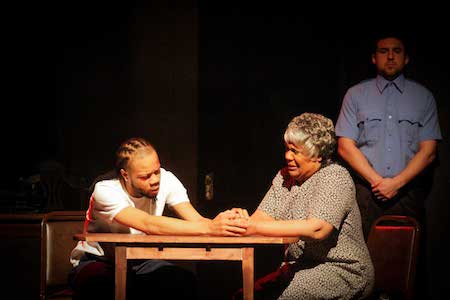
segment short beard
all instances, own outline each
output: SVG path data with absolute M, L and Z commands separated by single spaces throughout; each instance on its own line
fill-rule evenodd
M 145 193 L 145 192 L 139 189 L 138 191 L 141 195 L 151 199 L 156 199 L 157 195 L 157 194 L 154 195 Z
M 137 197 L 146 197 L 152 199 L 156 199 L 157 195 L 158 194 L 154 195 L 148 194 L 142 189 L 137 187 L 133 184 L 131 184 L 131 188 L 132 187 L 134 192 L 140 196 Z

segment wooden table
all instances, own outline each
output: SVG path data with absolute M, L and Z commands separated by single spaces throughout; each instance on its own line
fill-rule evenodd
M 83 241 L 107 243 L 114 243 L 115 247 L 115 299 L 125 299 L 126 293 L 126 279 L 127 259 L 152 259 L 175 260 L 209 260 L 242 261 L 243 287 L 244 299 L 253 299 L 254 273 L 254 247 L 258 245 L 289 244 L 299 240 L 295 237 L 267 237 L 263 236 L 231 237 L 189 236 L 134 235 L 130 234 L 102 233 L 90 233 L 86 234 L 75 234 L 74 239 Z

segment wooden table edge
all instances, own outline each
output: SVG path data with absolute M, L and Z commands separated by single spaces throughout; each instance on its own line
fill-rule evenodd
M 175 244 L 209 244 L 207 245 L 216 244 L 224 245 L 228 244 L 233 245 L 256 245 L 279 244 L 289 244 L 297 242 L 300 238 L 296 237 L 281 237 L 259 236 L 228 237 L 206 236 L 159 235 L 128 234 L 116 233 L 91 233 L 83 234 L 74 234 L 74 240 L 90 242 L 104 242 L 127 243 L 147 243 L 156 244 L 160 243 Z

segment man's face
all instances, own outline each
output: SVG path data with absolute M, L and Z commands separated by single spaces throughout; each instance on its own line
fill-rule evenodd
M 372 56 L 372 61 L 376 66 L 379 74 L 389 80 L 395 79 L 402 71 L 405 65 L 408 63 L 409 59 L 405 52 L 404 45 L 399 39 L 395 38 L 386 38 L 378 41 L 377 46 L 376 52 Z
M 151 198 L 156 197 L 159 191 L 161 174 L 160 169 L 160 162 L 157 153 L 154 151 L 150 151 L 147 149 L 139 149 L 131 158 L 125 171 L 123 168 L 121 172 L 124 179 L 129 194 L 135 197 L 140 197 L 145 196 Z

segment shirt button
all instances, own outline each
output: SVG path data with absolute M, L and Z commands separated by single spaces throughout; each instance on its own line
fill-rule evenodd
M 392 115 L 389 115 L 388 118 L 391 119 L 392 119 Z
M 388 166 L 387 169 L 390 170 L 390 166 Z
M 391 150 L 391 148 L 386 149 L 388 150 L 389 153 Z

